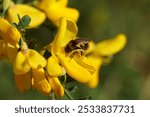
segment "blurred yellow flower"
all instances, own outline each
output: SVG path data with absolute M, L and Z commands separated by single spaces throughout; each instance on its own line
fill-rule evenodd
M 6 59 L 9 63 L 13 64 L 15 60 L 16 56 L 18 52 L 18 45 L 16 45 L 14 46 L 8 43 L 3 40 L 0 40 L 0 59 Z
M 9 22 L 14 23 L 18 23 L 19 21 L 17 14 L 19 14 L 21 18 L 22 17 L 25 15 L 26 15 L 30 16 L 31 20 L 29 27 L 29 28 L 33 28 L 38 26 L 40 25 L 45 21 L 46 17 L 44 13 L 37 9 L 31 6 L 23 4 L 17 4 L 11 3 L 10 7 L 8 8 L 8 12 L 6 16 L 6 18 Z
M 10 24 L 9 23 L 8 21 L 2 18 L 0 18 L 0 39 L 3 39 L 6 43 L 10 43 L 12 45 L 16 45 L 18 43 L 21 36 L 18 30 Z
M 26 90 L 29 90 L 31 87 L 31 77 L 32 79 L 30 71 L 24 74 L 19 75 L 15 74 L 14 76 L 16 84 L 17 87 L 20 93 L 22 93 Z
M 99 71 L 101 67 L 101 65 L 105 62 L 105 58 L 113 55 L 117 53 L 122 50 L 125 46 L 127 41 L 126 36 L 124 34 L 120 34 L 118 35 L 112 39 L 105 40 L 94 45 L 92 42 L 91 46 L 90 53 L 88 56 L 88 59 L 91 61 L 92 65 L 96 68 L 96 72 L 92 75 L 92 79 L 86 84 L 90 87 L 93 88 L 97 87 L 97 86 L 99 82 Z
M 109 39 L 101 42 L 97 44 L 96 44 L 95 48 L 92 53 L 96 55 L 103 56 L 110 56 L 114 54 L 115 54 L 120 51 L 125 47 L 127 40 L 125 35 L 124 34 L 120 34 L 118 35 L 112 39 Z
M 52 21 L 57 27 L 59 24 L 59 19 L 60 17 L 64 17 L 70 19 L 71 19 L 77 22 L 77 21 L 79 17 L 79 13 L 77 9 L 67 7 L 68 1 L 69 0 L 40 0 L 36 2 L 36 6 L 45 12 L 46 15 L 49 20 Z
M 57 76 L 64 75 L 66 70 L 67 75 L 68 74 L 73 78 L 79 82 L 84 83 L 85 83 L 91 80 L 93 74 L 95 70 L 91 65 L 87 59 L 87 58 L 83 56 L 83 57 L 77 55 L 77 54 L 72 57 L 71 57 L 65 52 L 65 48 L 68 43 L 72 40 L 74 40 L 77 38 L 76 35 L 78 31 L 78 29 L 74 21 L 69 19 L 64 18 L 60 18 L 59 22 L 60 22 L 59 28 L 57 33 L 52 43 L 51 45 L 50 43 L 51 48 L 50 52 L 51 50 L 52 55 L 48 60 L 47 69 L 48 73 L 52 76 Z M 54 68 L 56 67 L 58 69 L 52 70 L 50 69 Z M 54 64 L 49 64 L 49 63 L 53 63 Z M 56 62 L 53 62 L 54 61 Z M 52 67 L 49 67 L 50 66 Z

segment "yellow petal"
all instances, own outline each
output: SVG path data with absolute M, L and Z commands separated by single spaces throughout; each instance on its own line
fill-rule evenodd
M 90 72 L 85 68 L 81 66 L 75 61 L 72 59 L 70 61 L 70 57 L 66 57 L 65 54 L 59 53 L 57 55 L 59 59 L 61 64 L 65 69 L 67 73 L 68 74 L 73 78 L 79 82 L 84 83 L 85 83 L 91 80 L 92 76 Z
M 99 79 L 100 75 L 99 77 L 99 71 L 103 61 L 102 62 L 102 58 L 99 57 L 89 56 L 88 59 L 96 69 L 96 71 L 92 74 L 92 78 L 87 84 L 86 82 L 87 86 L 89 86 L 91 88 L 96 88 L 99 83 Z
M 18 53 L 15 60 L 14 65 L 14 73 L 18 75 L 21 75 L 27 73 L 30 69 L 30 67 L 27 60 L 26 55 L 22 54 L 22 52 L 18 52 Z
M 46 61 L 44 57 L 42 56 L 37 52 L 35 50 L 29 49 L 28 52 L 28 58 L 29 66 L 30 64 L 31 68 L 36 69 L 41 67 L 45 67 L 46 65 Z
M 126 44 L 126 42 L 127 40 L 125 35 L 124 34 L 120 34 L 118 35 L 114 38 L 112 39 L 106 40 L 97 44 L 95 50 L 93 52 L 94 54 L 102 56 L 109 56 L 115 54 L 123 49 Z
M 21 16 L 19 17 L 23 17 L 25 15 L 29 15 L 31 17 L 31 21 L 29 25 L 29 28 L 33 28 L 38 26 L 44 22 L 46 17 L 44 13 L 33 7 L 28 5 L 21 4 L 17 4 L 15 5 L 11 5 L 11 7 L 9 7 L 7 16 L 6 17 L 7 20 L 12 23 L 13 22 L 18 23 L 19 21 L 17 15 L 18 14 Z
M 78 64 L 86 69 L 92 74 L 95 72 L 95 68 L 91 65 L 91 63 L 86 57 L 82 57 L 78 56 L 75 55 L 73 58 Z
M 59 65 L 59 61 L 58 60 L 55 56 L 53 56 L 49 57 L 49 59 L 47 61 L 47 67 L 46 67 L 49 74 L 49 75 L 54 76 L 60 76 L 65 74 L 65 72 L 62 67 L 62 66 Z
M 33 83 L 35 88 L 40 92 L 45 95 L 48 95 L 50 93 L 51 89 L 51 87 L 49 83 L 46 79 L 45 75 L 44 70 L 43 68 L 39 69 L 32 69 L 32 73 L 34 81 L 34 83 Z
M 55 94 L 59 97 L 62 97 L 64 94 L 64 89 L 59 80 L 57 77 L 53 77 L 49 76 L 48 79 L 52 88 L 52 90 L 54 93 Z
M 45 12 L 49 20 L 50 20 L 57 26 L 59 26 L 59 18 L 64 17 L 68 19 L 71 19 L 75 21 L 76 23 L 79 17 L 79 13 L 77 9 L 66 7 L 62 6 L 59 4 L 52 4 L 54 5 L 50 5 L 52 6 L 48 8 Z
M 22 75 L 16 75 L 15 73 L 15 79 L 16 85 L 20 93 L 22 93 L 26 90 L 29 90 L 31 85 L 31 74 L 32 73 L 28 72 Z
M 92 52 L 95 48 L 95 43 L 92 41 L 90 41 L 89 44 L 89 46 L 87 50 L 86 49 L 86 54 L 88 54 Z
M 18 48 L 15 46 L 13 46 L 8 43 L 7 42 L 6 46 L 7 58 L 8 56 L 9 62 L 13 64 L 15 61 L 16 57 L 18 53 Z
M 66 7 L 68 3 L 68 0 L 56 0 L 56 3 L 62 6 Z
M 60 25 L 57 33 L 55 37 L 51 47 L 52 51 L 52 54 L 57 53 L 61 47 L 65 47 L 66 45 L 66 43 L 67 45 L 69 41 L 75 38 L 78 31 L 78 29 L 74 21 L 70 20 L 68 20 L 65 18 L 60 18 L 59 23 L 60 21 Z
M 52 6 L 50 5 L 57 4 L 58 4 L 62 6 L 66 7 L 68 3 L 68 0 L 39 0 L 35 2 L 35 6 L 44 11 L 48 10 L 46 9 L 50 7 Z
M 2 18 L 0 18 L 0 35 L 2 38 L 3 39 L 7 42 L 8 42 L 12 45 L 16 45 L 16 42 L 17 44 L 20 38 L 20 34 L 19 31 L 8 23 L 7 20 L 6 20 Z
M 39 0 L 35 2 L 35 6 L 44 11 L 48 9 L 50 6 L 56 2 L 56 0 Z
M 99 71 L 97 69 L 93 75 L 92 73 L 92 80 L 90 80 L 87 84 L 86 82 L 87 86 L 89 86 L 91 88 L 96 88 L 98 86 L 99 82 Z

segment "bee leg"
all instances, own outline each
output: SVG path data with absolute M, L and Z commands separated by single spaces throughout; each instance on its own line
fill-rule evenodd
M 70 63 L 73 58 L 75 54 L 75 51 L 74 53 L 70 53 L 70 57 L 69 55 L 70 59 L 69 61 Z

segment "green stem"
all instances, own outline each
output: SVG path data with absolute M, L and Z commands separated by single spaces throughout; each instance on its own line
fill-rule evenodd
M 65 84 L 67 80 L 67 76 L 68 75 L 64 74 L 64 79 L 63 84 Z
M 0 15 L 3 19 L 5 16 L 5 12 L 7 11 L 3 11 Z
M 50 94 L 50 98 L 51 100 L 55 100 L 55 97 L 53 92 L 51 93 Z
M 74 100 L 74 99 L 66 89 L 65 88 L 65 93 L 68 98 L 72 100 Z

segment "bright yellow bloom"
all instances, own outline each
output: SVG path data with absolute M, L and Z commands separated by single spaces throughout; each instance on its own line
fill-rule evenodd
M 46 65 L 46 60 L 37 52 L 35 50 L 29 49 L 28 48 L 25 42 L 23 42 L 20 48 L 21 49 L 17 54 L 14 63 L 14 69 L 16 84 L 20 92 L 24 92 L 22 91 L 30 89 L 31 85 L 35 88 L 40 92 L 43 94 L 48 95 L 50 93 L 51 89 L 51 88 L 50 84 L 46 78 L 45 73 L 43 67 L 47 66 Z
M 16 75 L 15 73 L 15 79 L 17 87 L 20 93 L 22 93 L 26 90 L 28 90 L 32 87 L 31 86 L 36 89 L 41 93 L 45 95 L 48 95 L 50 93 L 51 89 L 50 83 L 48 81 L 45 76 L 44 70 L 43 68 L 39 68 L 37 69 L 33 69 L 26 73 L 21 75 Z
M 16 85 L 20 93 L 22 93 L 26 90 L 29 90 L 31 87 L 31 75 L 30 71 L 24 74 L 20 75 L 15 74 L 14 78 L 15 78 Z
M 98 85 L 99 81 L 99 71 L 103 62 L 103 59 L 99 57 L 93 56 L 88 56 L 88 58 L 92 65 L 95 67 L 96 71 L 92 74 L 92 78 L 87 84 L 90 88 L 94 88 Z
M 52 56 L 48 58 L 47 63 L 47 70 L 49 74 L 49 75 L 54 76 L 61 76 L 65 74 L 66 73 L 62 66 L 59 65 L 59 61 L 57 57 L 56 56 Z M 51 67 L 54 66 L 56 67 Z
M 41 68 L 46 66 L 46 61 L 39 53 L 34 50 L 30 49 L 27 48 L 25 42 L 23 47 L 24 48 L 20 51 L 18 53 L 15 60 L 14 65 L 14 73 L 18 75 L 21 75 L 27 73 L 32 67 L 32 69 L 36 69 Z
M 40 92 L 45 95 L 49 95 L 52 90 L 57 96 L 62 97 L 64 94 L 64 89 L 57 77 L 53 77 L 49 75 L 46 74 L 43 67 L 47 66 L 46 65 L 46 60 L 38 53 L 34 50 L 30 49 L 29 50 L 24 42 L 24 44 L 21 48 L 21 51 L 19 51 L 16 57 L 14 64 L 14 69 L 16 84 L 18 88 L 19 91 L 22 92 L 30 89 L 31 85 Z
M 36 69 L 32 69 L 32 86 L 38 90 L 40 92 L 45 95 L 51 94 L 50 93 L 51 89 L 51 85 L 50 84 L 46 78 L 46 75 L 43 68 L 40 68 Z
M 13 46 L 13 45 L 10 44 L 5 42 L 4 40 L 0 40 L 0 59 L 4 59 L 3 58 L 7 60 L 9 60 L 7 61 L 13 64 L 15 60 L 16 56 L 18 52 L 18 47 L 19 49 L 18 45 Z
M 106 61 L 104 61 L 106 56 L 107 57 L 108 57 L 113 55 L 117 53 L 123 49 L 125 47 L 126 43 L 127 40 L 125 35 L 124 34 L 120 34 L 118 35 L 112 39 L 110 39 L 100 42 L 97 44 L 95 44 L 95 47 L 92 43 L 91 46 L 92 46 L 90 52 L 91 52 L 89 56 L 88 54 L 88 59 L 91 61 L 92 65 L 96 68 L 96 72 L 92 75 L 92 77 L 91 81 L 88 82 L 87 85 L 92 88 L 98 87 L 97 86 L 99 82 L 99 71 L 101 67 L 101 65 Z
M 18 50 L 17 45 L 18 47 L 17 43 L 19 42 L 21 36 L 18 30 L 10 24 L 9 25 L 8 21 L 2 18 L 0 18 L 0 39 L 3 39 L 1 40 L 0 41 L 0 58 L 4 58 L 8 59 L 10 63 L 13 63 L 15 58 L 17 54 L 17 48 Z
M 59 80 L 57 77 L 54 77 L 47 74 L 45 74 L 45 72 L 43 68 L 39 68 L 41 69 L 32 69 L 32 76 L 33 74 L 32 79 L 33 80 L 32 83 L 33 87 L 35 88 L 40 92 L 45 95 L 51 94 L 50 93 L 50 91 L 55 92 L 53 93 L 59 97 L 62 97 L 64 94 L 64 89 Z
M 72 57 L 66 54 L 64 49 L 69 42 L 74 39 L 76 39 L 76 35 L 78 31 L 78 29 L 74 21 L 69 19 L 64 18 L 60 18 L 60 23 L 58 31 L 55 37 L 55 38 L 50 46 L 51 46 L 51 50 L 52 56 L 50 56 L 54 58 L 49 58 L 48 60 L 49 62 L 47 63 L 52 63 L 52 62 L 55 64 L 49 64 L 46 66 L 50 66 L 53 68 L 57 67 L 58 69 L 58 74 L 56 69 L 54 72 L 54 70 L 52 71 L 50 67 L 47 67 L 47 70 L 50 75 L 51 73 L 51 76 L 59 75 L 63 75 L 64 73 L 64 69 L 65 69 L 67 74 L 68 74 L 73 78 L 79 82 L 84 83 L 85 83 L 91 80 L 92 76 L 92 73 L 94 73 L 94 69 L 90 64 L 86 57 L 81 57 L 77 55 L 76 55 Z M 54 60 L 55 58 L 56 60 L 56 62 L 53 62 Z
M 48 78 L 48 80 L 51 86 L 52 90 L 54 93 L 55 94 L 59 97 L 62 97 L 64 94 L 64 88 L 60 82 L 58 78 L 59 77 L 54 77 L 49 75 Z
M 0 18 L 0 38 L 2 38 L 6 43 L 10 43 L 12 45 L 16 45 L 18 43 L 21 36 L 18 30 L 10 24 L 9 25 L 8 21 L 2 18 Z
M 14 23 L 18 23 L 19 21 L 17 14 L 19 14 L 21 18 L 22 17 L 25 15 L 27 15 L 31 17 L 31 21 L 29 27 L 29 28 L 33 28 L 38 26 L 42 24 L 45 20 L 46 17 L 44 13 L 33 7 L 28 5 L 20 4 L 16 4 L 12 3 L 8 10 L 8 12 L 6 18 L 9 22 Z
M 46 15 L 50 21 L 52 21 L 57 27 L 59 24 L 59 19 L 60 17 L 64 17 L 70 19 L 71 19 L 77 22 L 77 21 L 79 17 L 79 13 L 77 9 L 67 7 L 68 1 L 69 0 L 39 0 L 38 2 L 37 0 L 36 6 L 45 12 Z
M 115 54 L 121 50 L 125 47 L 126 43 L 127 40 L 125 35 L 124 34 L 120 34 L 118 35 L 112 39 L 109 39 L 104 41 L 97 44 L 96 45 L 95 49 L 93 50 L 93 54 L 95 54 L 101 56 L 109 56 Z

